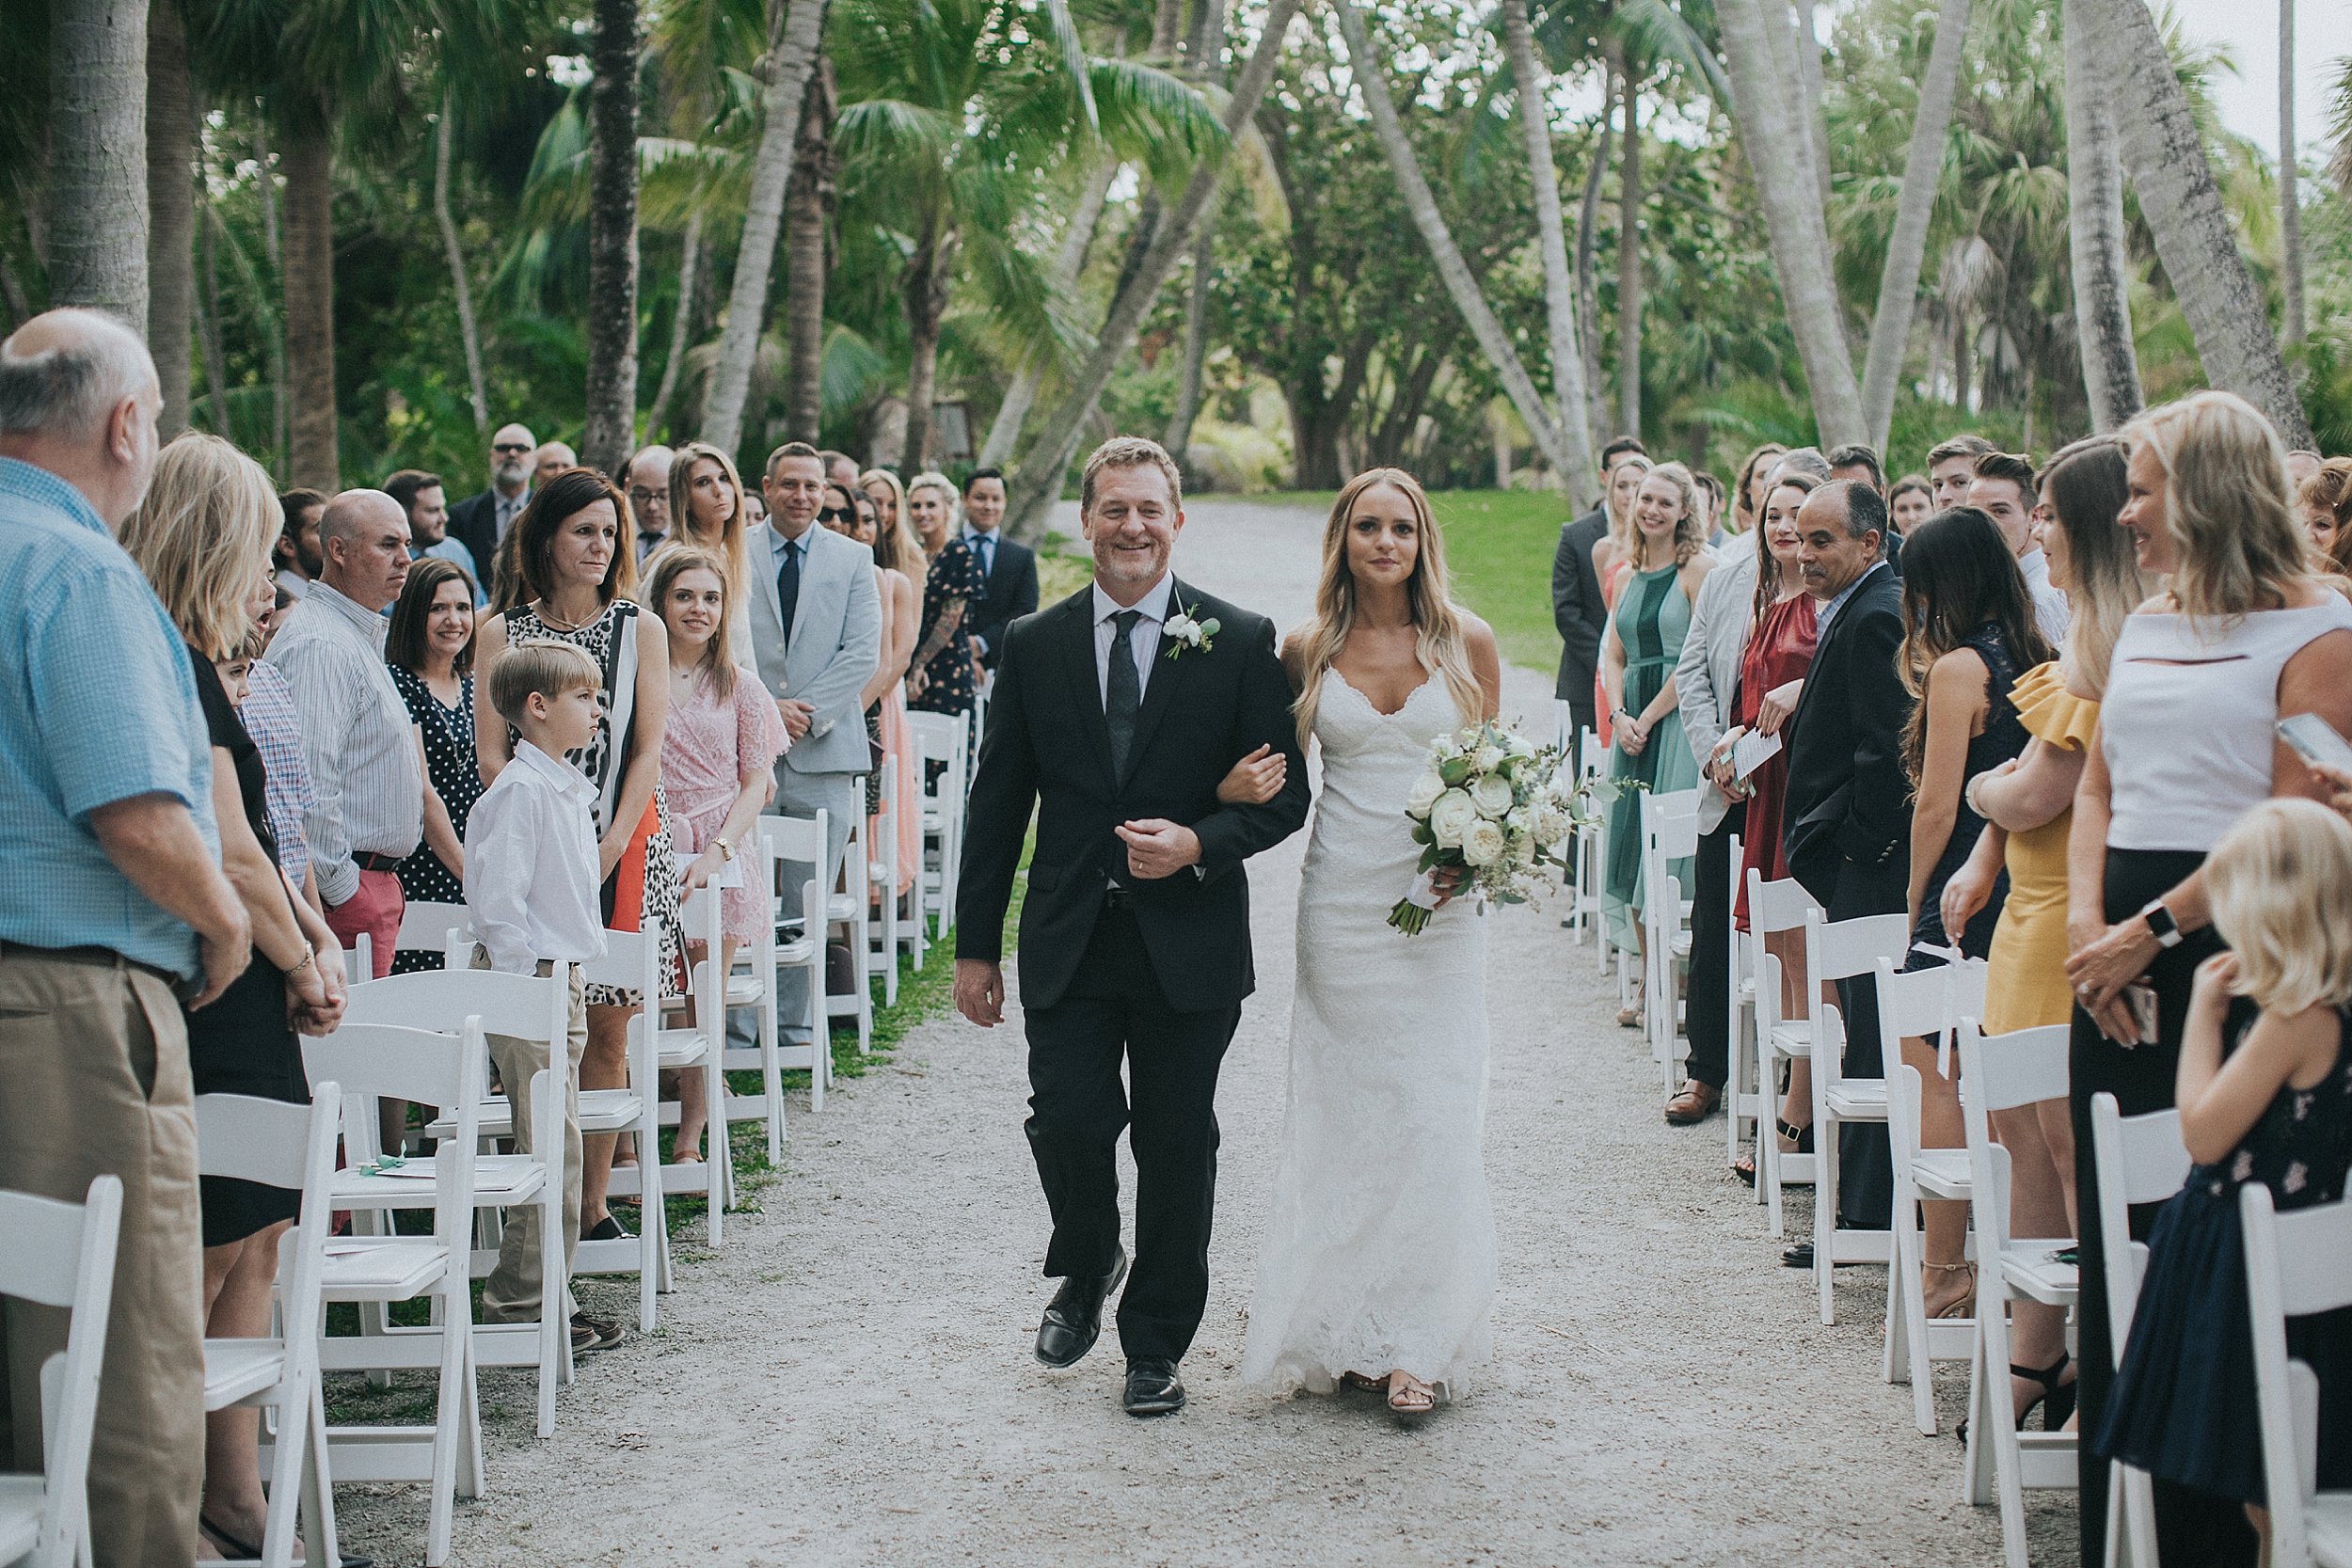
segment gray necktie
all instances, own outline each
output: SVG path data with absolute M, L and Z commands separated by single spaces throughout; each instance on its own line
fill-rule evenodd
M 1133 654 L 1132 634 L 1142 614 L 1131 609 L 1113 615 L 1116 635 L 1110 651 L 1107 673 L 1105 715 L 1115 776 L 1123 779 L 1128 752 L 1132 743 L 1139 704 L 1140 683 Z

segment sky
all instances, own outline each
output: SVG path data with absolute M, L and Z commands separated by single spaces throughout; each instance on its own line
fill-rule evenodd
M 2218 76 L 2213 87 L 2225 126 L 2276 156 L 2279 139 L 2279 16 L 2276 0 L 2170 0 L 2187 36 L 2200 42 L 2228 44 L 2238 69 Z M 2332 99 L 2330 85 L 2342 76 L 2342 61 L 2352 55 L 2352 0 L 2294 0 L 2296 27 L 2297 135 L 2307 165 L 2326 158 L 2324 144 Z

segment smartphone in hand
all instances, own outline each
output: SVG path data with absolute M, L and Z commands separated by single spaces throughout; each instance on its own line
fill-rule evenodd
M 2308 765 L 2315 768 L 2324 766 L 2336 772 L 2352 774 L 2352 743 L 2316 714 L 2306 712 L 2290 716 L 2278 721 L 2276 731 L 2278 736 Z

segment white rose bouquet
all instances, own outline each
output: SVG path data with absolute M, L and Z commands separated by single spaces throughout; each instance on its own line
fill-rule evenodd
M 1475 892 L 1494 903 L 1527 902 L 1539 883 L 1542 867 L 1565 864 L 1568 839 L 1583 816 L 1573 779 L 1555 748 L 1540 748 L 1492 720 L 1433 741 L 1426 768 L 1408 789 L 1405 803 L 1411 836 L 1422 848 L 1414 887 L 1391 910 L 1389 924 L 1410 936 L 1422 932 L 1438 903 L 1434 873 L 1451 868 L 1462 873 L 1456 892 Z

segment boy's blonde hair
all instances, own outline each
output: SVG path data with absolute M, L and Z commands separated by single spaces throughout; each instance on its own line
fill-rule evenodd
M 518 727 L 532 695 L 552 699 L 580 689 L 600 689 L 602 677 L 598 664 L 583 648 L 567 641 L 536 638 L 513 643 L 498 657 L 489 673 L 489 692 L 493 708 L 509 723 Z
M 2305 799 L 2273 799 L 2253 807 L 2222 837 L 2205 863 L 2205 878 L 2215 927 L 2238 957 L 2237 991 L 2269 1010 L 2291 1013 L 2352 1002 L 2352 946 L 2342 934 L 2352 929 L 2352 825 L 2328 807 Z

